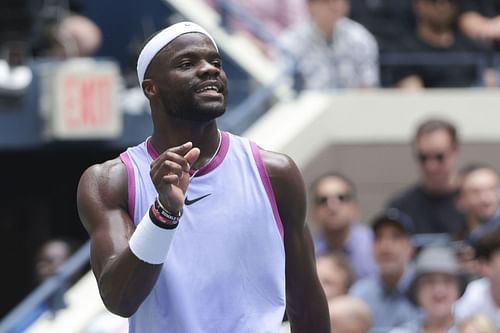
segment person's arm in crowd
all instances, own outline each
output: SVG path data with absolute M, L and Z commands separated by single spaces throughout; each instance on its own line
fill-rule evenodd
M 380 86 L 380 76 L 379 51 L 377 42 L 374 36 L 366 31 L 366 35 L 363 43 L 357 50 L 355 54 L 357 60 L 358 66 L 357 66 L 360 77 L 360 88 L 372 88 Z
M 495 17 L 490 18 L 483 16 L 479 13 L 474 11 L 467 11 L 460 15 L 458 22 L 461 29 L 465 35 L 471 38 L 475 39 L 491 41 L 494 40 L 500 40 L 500 15 Z
M 312 242 L 309 230 L 305 224 L 306 201 L 305 196 L 305 188 L 301 174 L 294 162 L 284 155 L 261 150 L 263 160 L 269 175 L 276 199 L 279 212 L 284 228 L 284 242 L 286 257 L 286 285 L 287 313 L 290 323 L 292 333 L 306 333 L 310 332 L 321 333 L 329 333 L 329 315 L 327 302 L 317 276 Z

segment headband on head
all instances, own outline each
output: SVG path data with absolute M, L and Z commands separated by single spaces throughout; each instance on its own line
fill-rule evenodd
M 164 29 L 154 36 L 142 49 L 137 62 L 137 72 L 139 83 L 141 86 L 146 71 L 154 56 L 164 47 L 176 38 L 183 34 L 196 32 L 201 33 L 209 37 L 218 52 L 218 48 L 212 36 L 203 28 L 195 23 L 186 21 L 174 24 Z

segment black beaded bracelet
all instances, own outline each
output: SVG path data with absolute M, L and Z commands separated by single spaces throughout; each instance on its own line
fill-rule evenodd
M 177 223 L 180 219 L 182 215 L 182 210 L 175 214 L 169 211 L 164 207 L 163 206 L 159 200 L 159 198 L 157 197 L 154 204 L 155 207 L 162 217 L 175 223 Z

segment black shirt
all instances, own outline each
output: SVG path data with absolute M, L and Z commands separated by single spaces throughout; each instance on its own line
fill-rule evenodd
M 408 76 L 417 75 L 422 79 L 425 88 L 452 87 L 468 87 L 481 84 L 481 67 L 474 63 L 474 61 L 484 61 L 486 64 L 487 54 L 487 47 L 477 43 L 467 38 L 459 33 L 455 34 L 453 44 L 445 48 L 431 45 L 422 39 L 414 32 L 406 41 L 400 52 L 407 54 L 414 55 L 429 53 L 442 56 L 439 59 L 441 63 L 425 63 L 409 65 L 394 66 L 392 70 L 392 79 L 394 84 Z M 459 56 L 471 57 L 470 63 L 453 63 L 453 59 L 458 59 Z
M 379 49 L 383 52 L 398 49 L 400 41 L 405 39 L 408 34 L 413 30 L 415 21 L 411 1 L 393 0 L 350 0 L 350 17 L 364 26 L 375 36 L 379 45 Z
M 462 229 L 465 224 L 465 219 L 463 214 L 459 212 L 456 206 L 456 200 L 457 192 L 453 192 L 439 195 L 426 192 L 422 186 L 418 184 L 409 188 L 390 200 L 387 207 L 394 207 L 399 209 L 409 215 L 413 220 L 415 227 L 415 233 L 419 234 L 428 233 L 445 233 L 451 236 L 455 235 Z

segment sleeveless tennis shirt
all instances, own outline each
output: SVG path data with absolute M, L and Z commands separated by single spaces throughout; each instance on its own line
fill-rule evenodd
M 192 179 L 186 194 L 189 205 L 184 205 L 184 211 L 169 252 L 155 286 L 134 315 L 129 318 L 130 333 L 201 333 L 251 333 L 278 332 L 285 310 L 285 254 L 283 242 L 283 230 L 271 184 L 257 146 L 249 140 L 221 131 L 221 145 L 219 151 L 209 164 L 199 170 Z M 137 226 L 157 195 L 149 174 L 151 163 L 158 155 L 150 141 L 146 141 L 119 155 L 127 168 L 128 176 L 129 213 Z

